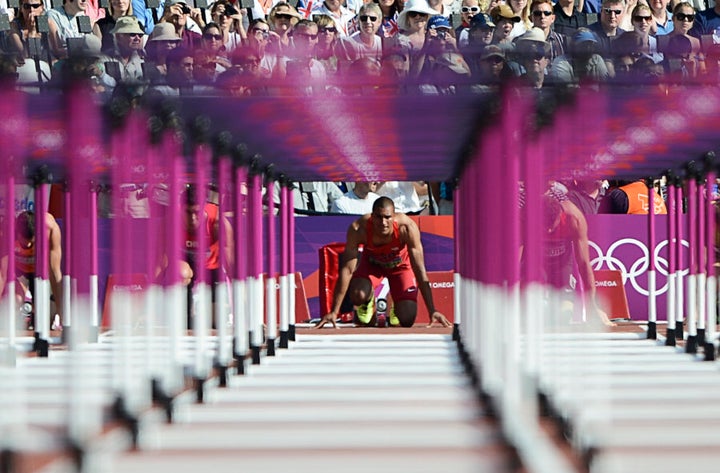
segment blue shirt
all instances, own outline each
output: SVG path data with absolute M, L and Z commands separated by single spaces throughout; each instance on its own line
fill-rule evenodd
M 689 34 L 698 38 L 706 34 L 713 34 L 716 28 L 720 27 L 720 17 L 713 7 L 713 9 L 707 9 L 696 13 L 696 15 L 693 28 L 689 32 Z
M 583 12 L 586 13 L 597 13 L 599 18 L 600 11 L 601 13 L 601 7 L 602 1 L 600 0 L 586 0 L 583 7 Z
M 673 21 L 669 13 L 666 24 L 667 25 L 662 25 L 656 22 L 657 29 L 656 34 L 656 36 L 669 34 L 669 33 L 673 31 L 674 27 Z
M 145 7 L 145 0 L 132 0 L 133 16 L 135 16 L 143 26 L 146 34 L 150 34 L 154 28 L 155 23 L 153 16 L 152 9 Z M 160 6 L 157 10 L 158 19 L 162 16 L 163 10 L 163 3 L 161 0 Z

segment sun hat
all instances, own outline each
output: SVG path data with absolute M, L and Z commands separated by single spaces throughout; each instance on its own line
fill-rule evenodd
M 513 12 L 510 6 L 506 4 L 496 5 L 490 12 L 490 15 L 495 23 L 499 22 L 502 19 L 506 19 L 516 23 L 521 21 L 521 18 L 519 14 Z
M 148 42 L 155 41 L 180 41 L 181 39 L 176 33 L 174 25 L 167 23 L 162 23 L 156 24 L 153 30 L 148 39 Z
M 427 15 L 430 17 L 437 15 L 439 12 L 430 7 L 426 0 L 408 0 L 402 12 L 399 14 L 397 22 L 400 29 L 407 29 L 409 28 L 407 17 L 408 13 L 413 12 L 422 13 Z
M 122 16 L 116 20 L 116 24 L 110 32 L 112 34 L 145 34 L 138 21 L 134 16 Z

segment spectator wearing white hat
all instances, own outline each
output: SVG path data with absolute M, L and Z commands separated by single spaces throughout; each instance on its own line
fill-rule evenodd
M 145 46 L 146 55 L 145 59 L 146 65 L 145 71 L 147 80 L 151 82 L 164 82 L 167 73 L 166 58 L 170 51 L 177 47 L 180 43 L 180 38 L 177 34 L 173 25 L 169 23 L 161 23 L 155 26 L 153 31 L 149 36 Z
M 437 14 L 437 12 L 431 8 L 425 0 L 409 0 L 398 17 L 398 25 L 400 29 L 400 35 L 396 38 L 401 42 L 408 43 L 412 50 L 417 51 L 422 50 L 426 37 L 426 32 L 429 18 Z
M 115 48 L 109 56 L 105 66 L 110 71 L 110 67 L 117 67 L 117 73 L 109 72 L 117 81 L 124 82 L 136 82 L 143 79 L 143 66 L 144 62 L 143 43 L 143 39 L 145 35 L 137 19 L 132 16 L 125 16 L 117 19 L 115 26 L 110 32 L 113 36 Z M 111 66 L 107 63 L 113 63 L 118 66 Z
M 516 55 L 520 64 L 524 68 L 525 72 L 521 75 L 521 79 L 528 85 L 536 89 L 542 88 L 544 84 L 548 66 L 550 63 L 550 45 L 545 39 L 545 34 L 540 28 L 534 27 L 516 39 Z

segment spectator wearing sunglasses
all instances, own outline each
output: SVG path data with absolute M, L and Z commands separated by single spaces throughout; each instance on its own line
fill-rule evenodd
M 651 34 L 659 36 L 662 35 L 666 35 L 673 31 L 674 27 L 673 20 L 668 10 L 668 5 L 670 0 L 648 0 L 649 7 L 652 13 L 653 21 L 651 30 Z
M 117 69 L 115 73 L 111 73 L 117 82 L 138 82 L 143 79 L 143 70 L 144 60 L 143 43 L 144 33 L 137 19 L 132 16 L 125 16 L 117 19 L 115 26 L 110 32 L 113 36 L 115 48 L 108 58 L 106 65 L 106 69 L 110 70 L 108 63 L 113 63 L 117 64 Z
M 668 38 L 677 35 L 682 35 L 687 37 L 690 41 L 692 47 L 692 51 L 703 64 L 704 65 L 705 61 L 700 40 L 697 38 L 691 35 L 692 28 L 694 27 L 696 15 L 696 10 L 689 2 L 680 2 L 675 7 L 673 11 L 674 27 L 673 31 L 668 36 Z
M 219 25 L 211 22 L 206 25 L 203 29 L 202 44 L 202 51 L 206 53 L 207 60 L 202 63 L 198 61 L 198 55 L 195 56 L 196 75 L 202 73 L 212 74 L 213 82 L 215 77 L 232 66 L 228 52 L 223 43 L 223 36 L 222 31 Z M 212 70 L 200 71 L 205 66 L 209 66 L 212 65 Z
M 468 44 L 469 33 L 471 20 L 474 16 L 482 13 L 478 0 L 462 0 L 460 11 L 461 17 L 461 24 L 455 29 L 455 33 L 458 43 L 458 48 L 462 49 L 466 47 Z
M 313 15 L 320 14 L 326 15 L 332 18 L 337 29 L 337 37 L 343 37 L 348 36 L 355 31 L 356 26 L 354 21 L 356 13 L 343 5 L 343 0 L 324 0 L 321 7 L 317 11 L 313 11 Z
M 572 36 L 576 31 L 579 28 L 587 26 L 587 14 L 577 9 L 575 0 L 558 0 L 553 9 L 555 13 L 554 28 L 555 31 L 568 37 Z
M 478 60 L 474 60 L 470 57 L 466 56 L 468 64 L 470 66 L 473 82 L 480 84 L 474 90 L 485 91 L 496 90 L 500 86 L 516 76 L 509 66 L 505 53 L 501 48 L 495 45 L 487 45 L 479 56 Z
M 536 89 L 540 89 L 544 86 L 547 69 L 550 63 L 551 46 L 545 39 L 545 34 L 543 30 L 537 27 L 533 28 L 521 36 L 516 39 L 516 54 L 517 62 L 524 68 L 524 72 L 520 77 L 525 84 Z
M 633 32 L 637 33 L 640 36 L 642 44 L 642 52 L 649 55 L 655 63 L 660 63 L 663 59 L 662 53 L 658 52 L 658 41 L 656 37 L 652 35 L 653 19 L 651 8 L 644 4 L 638 4 L 632 11 L 631 16 L 633 28 Z
M 25 58 L 33 58 L 36 53 L 44 71 L 45 70 L 49 71 L 49 66 L 46 61 L 50 59 L 48 55 L 48 50 L 44 41 L 42 41 L 43 35 L 38 28 L 37 18 L 45 13 L 45 9 L 41 0 L 21 0 L 18 17 L 14 18 L 10 25 L 10 31 L 3 34 L 3 51 L 10 53 L 17 53 L 19 65 L 23 63 Z M 49 19 L 48 22 L 49 32 L 47 37 L 57 36 L 57 26 L 53 20 Z M 30 41 L 33 41 L 33 46 L 38 46 L 38 49 L 30 47 Z M 45 80 L 49 80 L 48 76 Z
M 359 30 L 348 37 L 339 39 L 339 45 L 343 55 L 343 60 L 351 63 L 363 58 L 369 58 L 374 60 L 379 64 L 382 58 L 382 40 L 378 34 L 379 29 L 381 24 L 382 12 L 378 4 L 374 3 L 367 3 L 362 6 L 357 17 L 357 22 Z
M 318 41 L 315 46 L 315 58 L 324 65 L 328 76 L 333 76 L 337 74 L 339 61 L 338 53 L 339 49 L 338 41 L 338 31 L 332 18 L 327 15 L 313 15 L 318 28 Z
M 293 48 L 291 33 L 294 27 L 302 18 L 296 9 L 288 3 L 281 1 L 276 4 L 271 10 L 268 18 L 272 33 L 269 38 L 269 46 L 270 50 L 280 56 L 287 56 Z
M 260 62 L 258 75 L 264 79 L 268 79 L 272 78 L 277 79 L 285 77 L 285 73 L 284 64 L 278 59 L 278 55 L 271 49 L 269 39 L 272 33 L 269 24 L 262 18 L 257 18 L 250 22 L 248 29 L 248 48 L 254 51 L 260 59 Z
M 545 36 L 545 40 L 550 47 L 549 56 L 550 61 L 561 55 L 565 54 L 567 43 L 567 37 L 554 31 L 554 22 L 556 17 L 551 0 L 533 0 L 530 10 L 534 27 L 540 29 Z
M 603 0 L 600 16 L 600 20 L 587 27 L 597 36 L 599 52 L 603 57 L 610 57 L 611 51 L 611 42 L 625 32 L 620 26 L 625 14 L 625 4 L 623 0 Z
M 380 36 L 384 38 L 389 38 L 393 37 L 399 33 L 399 29 L 397 21 L 398 19 L 400 6 L 399 4 L 400 0 L 373 0 L 379 5 L 382 12 L 382 20 L 379 32 Z

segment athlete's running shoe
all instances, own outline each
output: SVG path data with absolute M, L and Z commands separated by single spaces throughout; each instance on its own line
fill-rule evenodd
M 375 313 L 375 306 L 374 293 L 368 302 L 356 307 L 355 311 L 360 324 L 365 325 L 369 324 L 373 317 Z
M 397 317 L 395 313 L 394 304 L 390 309 L 388 319 L 389 325 L 394 327 L 399 326 L 400 326 L 400 322 L 398 317 Z

